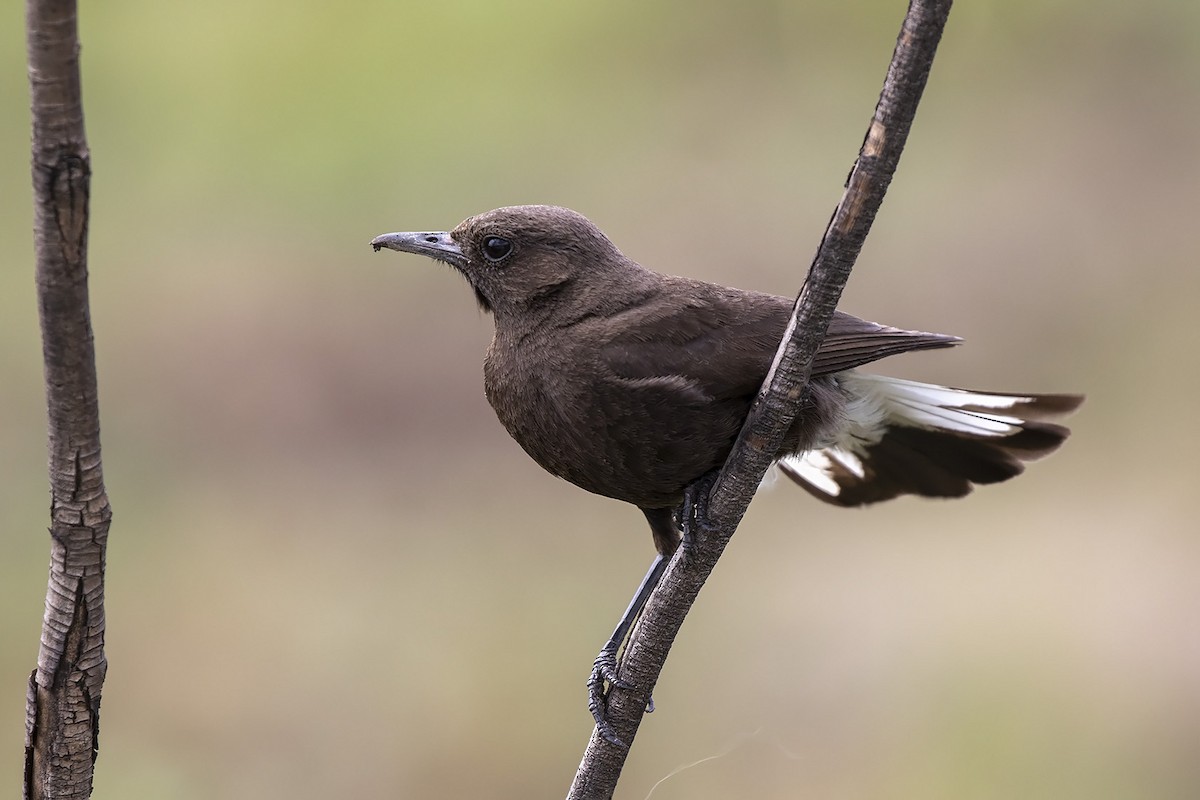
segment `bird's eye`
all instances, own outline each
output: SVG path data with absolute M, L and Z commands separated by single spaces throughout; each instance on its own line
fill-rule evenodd
M 511 242 L 507 239 L 496 236 L 489 236 L 484 239 L 482 246 L 482 251 L 485 257 L 490 261 L 494 263 L 501 261 L 510 255 L 513 248 Z

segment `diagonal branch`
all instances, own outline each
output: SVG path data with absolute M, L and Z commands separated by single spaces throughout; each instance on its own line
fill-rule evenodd
M 111 514 L 101 472 L 96 372 L 88 298 L 86 254 L 91 166 L 83 122 L 75 0 L 27 0 L 27 41 L 32 113 L 32 170 L 35 211 L 36 278 L 42 331 L 48 421 L 51 500 L 51 562 L 39 658 L 28 685 L 24 793 L 25 798 L 85 798 L 91 795 L 93 768 L 98 746 L 98 714 L 106 664 L 104 652 L 104 578 L 105 548 Z
M 951 5 L 951 0 L 911 0 L 875 113 L 842 198 L 830 222 L 797 301 L 772 367 L 711 493 L 707 517 L 713 529 L 697 534 L 694 546 L 679 548 L 628 642 L 620 676 L 637 689 L 614 688 L 608 697 L 607 718 L 620 740 L 632 742 L 671 645 L 702 586 L 732 536 L 802 403 L 813 361 L 902 153 Z M 593 731 L 567 800 L 611 798 L 628 752 Z

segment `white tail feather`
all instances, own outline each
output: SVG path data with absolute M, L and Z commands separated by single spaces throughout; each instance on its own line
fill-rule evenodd
M 847 372 L 837 376 L 845 391 L 852 397 L 873 396 L 883 406 L 888 424 L 956 431 L 970 435 L 1006 436 L 1015 433 L 1023 421 L 1015 416 L 991 413 L 985 410 L 1011 410 L 1034 401 L 1033 397 L 982 393 L 857 372 Z
M 977 392 L 851 371 L 835 376 L 847 399 L 843 420 L 816 449 L 782 458 L 779 462 L 781 470 L 817 496 L 838 504 L 857 505 L 908 493 L 936 496 L 958 496 L 969 491 L 972 484 L 1002 481 L 1022 471 L 1021 462 L 1053 450 L 1067 436 L 1065 427 L 1030 421 L 1070 413 L 1083 398 L 1059 395 L 1023 395 Z M 900 435 L 906 428 L 914 433 Z

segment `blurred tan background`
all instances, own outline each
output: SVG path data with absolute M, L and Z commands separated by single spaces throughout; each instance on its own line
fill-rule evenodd
M 94 170 L 90 256 L 107 481 L 115 511 L 108 567 L 108 656 L 96 798 L 557 797 L 565 792 L 591 727 L 583 686 L 591 661 L 653 553 L 639 513 L 547 477 L 508 439 L 483 399 L 479 364 L 492 328 L 457 275 L 417 257 L 371 253 L 368 240 L 385 230 L 450 228 L 466 215 L 513 202 L 557 202 L 589 214 L 628 254 L 655 268 L 791 295 L 798 287 L 866 128 L 904 9 L 904 2 L 601 3 L 130 3 L 83 4 L 84 94 Z M 673 651 L 619 791 L 626 798 L 1191 798 L 1200 796 L 1200 548 L 1197 532 L 1197 211 L 1200 207 L 1200 5 L 1180 0 L 1143 3 L 993 0 L 956 6 L 901 168 L 842 305 L 868 319 L 964 335 L 965 348 L 885 362 L 888 373 L 985 389 L 1087 392 L 1068 447 L 1018 480 L 951 503 L 905 500 L 855 513 L 828 509 L 783 483 L 760 495 Z M 0 25 L 0 787 L 19 786 L 26 678 L 36 659 L 48 549 L 42 377 L 32 268 L 27 99 L 20 4 L 4 5 Z

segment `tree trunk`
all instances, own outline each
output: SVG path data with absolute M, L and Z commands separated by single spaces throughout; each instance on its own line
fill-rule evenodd
M 105 547 L 111 514 L 102 479 L 94 350 L 88 300 L 86 252 L 90 182 L 90 160 L 84 133 L 75 2 L 71 0 L 27 0 L 27 41 L 33 124 L 32 169 L 35 209 L 36 275 L 43 345 L 48 414 L 49 474 L 51 493 L 51 560 L 44 621 L 37 664 L 27 690 L 25 798 L 88 798 L 91 793 L 93 768 L 98 746 L 98 714 L 106 664 L 104 653 L 104 581 Z

